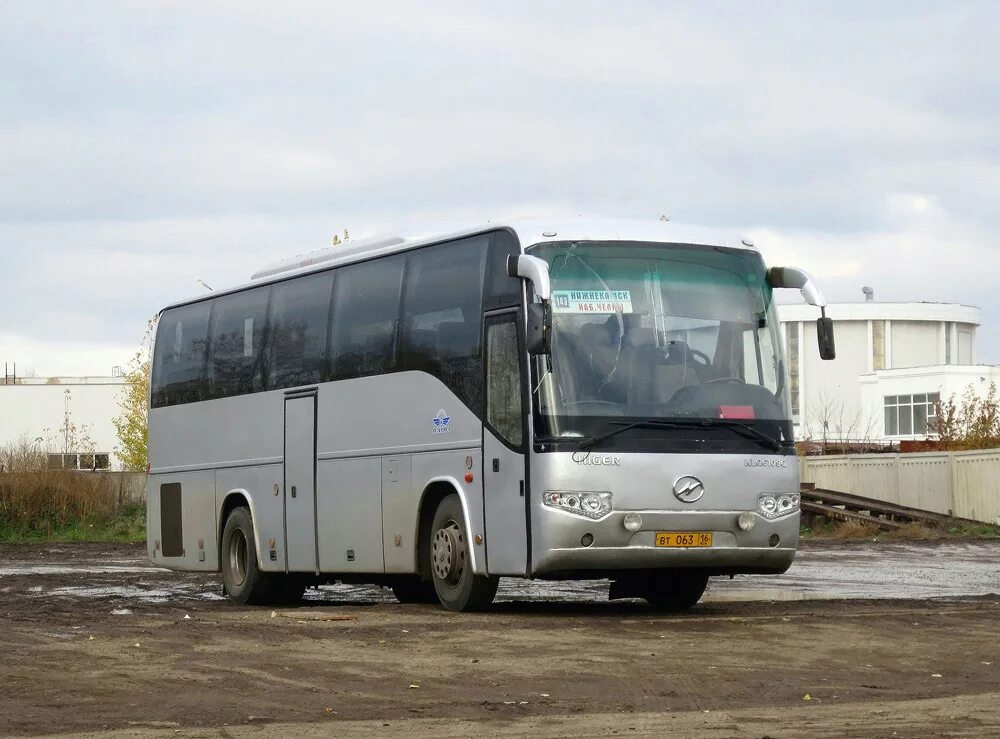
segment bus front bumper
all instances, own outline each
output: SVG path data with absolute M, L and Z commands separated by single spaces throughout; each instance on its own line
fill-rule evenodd
M 615 511 L 598 522 L 556 510 L 542 509 L 535 518 L 537 524 L 533 533 L 532 576 L 557 577 L 562 573 L 569 577 L 585 573 L 596 576 L 621 570 L 671 568 L 703 568 L 714 574 L 733 574 L 746 573 L 779 574 L 787 570 L 795 557 L 801 516 L 797 512 L 773 521 L 754 513 L 754 526 L 748 531 L 741 529 L 737 522 L 743 511 Z M 712 534 L 712 546 L 656 546 L 658 532 L 696 532 Z M 624 525 L 626 513 L 638 513 L 642 520 L 639 530 L 629 532 Z

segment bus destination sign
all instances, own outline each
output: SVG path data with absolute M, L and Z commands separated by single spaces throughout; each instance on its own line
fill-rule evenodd
M 554 313 L 582 313 L 609 314 L 618 312 L 625 313 L 633 313 L 630 290 L 557 290 L 552 292 L 551 301 Z

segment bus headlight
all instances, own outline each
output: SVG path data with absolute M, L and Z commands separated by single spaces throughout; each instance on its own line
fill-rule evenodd
M 800 495 L 793 493 L 789 494 L 781 493 L 776 494 L 764 494 L 759 497 L 758 508 L 762 515 L 766 518 L 772 520 L 799 511 Z
M 542 498 L 545 505 L 595 520 L 603 518 L 612 511 L 612 494 L 607 492 L 547 491 Z

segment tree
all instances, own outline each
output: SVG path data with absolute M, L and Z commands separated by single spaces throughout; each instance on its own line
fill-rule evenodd
M 350 240 L 350 236 L 348 230 L 344 228 L 342 239 L 336 232 L 333 236 L 332 241 L 332 246 L 337 246 L 345 243 Z
M 146 471 L 148 462 L 148 403 L 150 382 L 152 342 L 156 325 L 156 317 L 148 321 L 145 333 L 139 348 L 129 362 L 128 369 L 124 375 L 124 384 L 119 399 L 120 413 L 113 421 L 120 444 L 116 451 L 123 467 L 128 470 Z
M 940 447 L 947 451 L 1000 448 L 1000 402 L 997 385 L 993 381 L 985 395 L 978 394 L 974 386 L 970 384 L 957 402 L 954 394 L 949 398 L 936 404 L 936 420 L 935 429 Z
M 864 451 L 870 448 L 874 443 L 876 428 L 875 420 L 867 415 L 860 407 L 850 408 L 843 399 L 820 392 L 817 401 L 810 414 L 811 426 L 818 427 L 822 433 L 822 444 L 823 454 L 827 454 L 831 442 L 840 452 L 849 451 L 852 447 Z

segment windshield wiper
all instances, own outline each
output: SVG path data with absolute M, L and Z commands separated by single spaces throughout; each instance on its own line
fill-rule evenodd
M 732 419 L 711 419 L 704 422 L 705 426 L 719 426 L 731 429 L 735 431 L 740 432 L 749 437 L 763 442 L 770 446 L 774 451 L 780 451 L 783 447 L 782 441 L 744 422 Z
M 731 419 L 677 420 L 664 420 L 648 419 L 632 422 L 611 421 L 610 425 L 621 426 L 598 436 L 585 439 L 578 447 L 581 451 L 612 437 L 634 428 L 695 429 L 718 427 L 728 428 L 744 436 L 764 443 L 775 451 L 780 451 L 783 447 L 782 442 L 766 433 L 743 422 Z
M 666 428 L 670 429 L 697 428 L 703 425 L 698 422 L 648 419 L 634 422 L 623 422 L 613 421 L 609 424 L 621 427 L 597 436 L 586 439 L 580 443 L 579 449 L 585 449 L 619 434 L 634 428 Z

